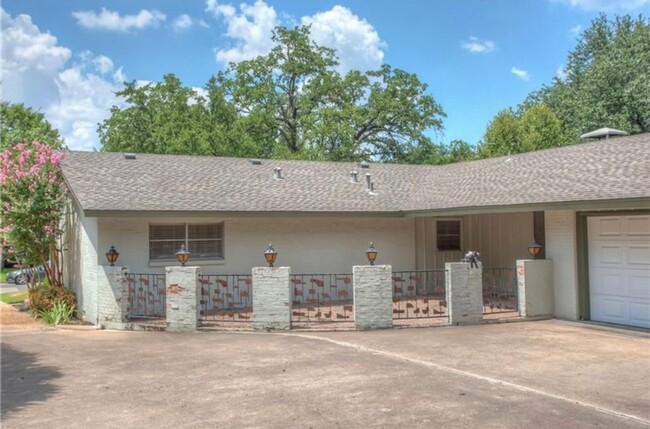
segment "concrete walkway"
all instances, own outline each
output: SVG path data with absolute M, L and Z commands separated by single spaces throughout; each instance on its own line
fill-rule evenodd
M 331 428 L 405 427 L 570 428 L 605 427 L 650 427 L 650 336 L 646 333 L 596 328 L 589 325 L 552 321 L 466 327 L 403 329 L 368 332 L 261 334 L 129 332 L 46 330 L 18 330 L 2 327 L 2 428 L 44 427 L 198 427 Z

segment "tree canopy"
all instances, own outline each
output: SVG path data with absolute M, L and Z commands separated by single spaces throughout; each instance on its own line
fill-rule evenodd
M 162 153 L 180 153 L 227 156 L 247 156 L 331 160 L 377 159 L 405 163 L 417 149 L 436 150 L 436 146 L 428 135 L 442 130 L 443 110 L 416 75 L 385 65 L 379 69 L 366 72 L 355 70 L 342 74 L 337 71 L 338 60 L 334 50 L 316 45 L 310 38 L 309 27 L 304 26 L 291 29 L 279 27 L 273 32 L 274 47 L 269 54 L 233 64 L 210 79 L 202 91 L 187 88 L 173 75 L 167 75 L 162 82 L 140 86 L 135 82 L 128 83 L 118 94 L 126 100 L 126 107 L 112 107 L 111 116 L 98 126 L 102 150 Z
M 62 149 L 64 146 L 64 141 L 57 130 L 45 119 L 43 114 L 35 111 L 23 104 L 15 104 L 7 102 L 0 102 L 0 138 L 0 151 L 12 148 L 16 143 L 30 143 L 34 141 L 44 142 L 54 149 Z
M 603 127 L 617 128 L 632 134 L 650 132 L 650 22 L 641 16 L 636 19 L 626 15 L 610 21 L 602 14 L 581 35 L 574 50 L 569 53 L 563 75 L 554 77 L 553 82 L 530 94 L 516 110 L 511 108 L 500 111 L 487 126 L 479 154 L 484 157 L 529 151 L 568 144 L 577 143 L 581 134 Z

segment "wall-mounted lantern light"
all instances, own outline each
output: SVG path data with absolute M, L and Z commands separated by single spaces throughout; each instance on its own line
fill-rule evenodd
M 268 248 L 267 249 L 264 253 L 264 258 L 265 256 L 266 261 L 269 265 L 269 267 L 273 267 L 276 259 L 277 257 L 277 253 L 274 249 L 271 243 L 270 243 Z
M 534 238 L 533 239 L 529 245 L 528 245 L 527 249 L 532 258 L 535 259 L 539 253 L 542 247 L 542 246 L 537 243 Z
M 372 241 L 370 244 L 366 252 L 368 260 L 370 263 L 370 265 L 374 265 L 374 261 L 376 260 L 378 252 L 375 248 Z
M 110 264 L 110 266 L 114 266 L 119 256 L 119 251 L 118 253 L 114 246 L 111 246 L 108 252 L 105 254 L 107 259 Z
M 192 253 L 185 249 L 185 245 L 184 242 L 181 246 L 180 250 L 175 254 L 178 260 L 181 264 L 181 266 L 185 266 L 185 264 L 189 259 L 191 254 Z

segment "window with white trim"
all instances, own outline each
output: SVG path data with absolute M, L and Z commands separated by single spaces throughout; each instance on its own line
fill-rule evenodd
M 214 223 L 212 224 L 149 224 L 149 258 L 151 261 L 174 260 L 176 259 L 175 253 L 179 251 L 181 244 L 185 244 L 186 248 L 191 252 L 191 259 L 195 260 L 202 259 L 224 259 L 223 238 L 224 231 L 223 223 Z
M 437 244 L 437 251 L 461 251 L 461 220 L 436 220 Z

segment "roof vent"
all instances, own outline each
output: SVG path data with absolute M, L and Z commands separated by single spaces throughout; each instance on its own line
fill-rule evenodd
M 123 156 L 125 160 L 135 160 L 136 158 L 136 154 L 134 153 L 124 153 Z
M 601 128 L 581 135 L 580 138 L 585 139 L 595 139 L 599 140 L 604 139 L 609 139 L 610 136 L 616 137 L 617 136 L 624 136 L 630 134 L 624 131 L 610 128 Z
M 356 171 L 351 171 L 350 174 L 350 182 L 353 183 L 359 183 L 358 176 L 358 172 Z
M 370 166 L 368 162 L 364 161 L 362 161 L 357 164 L 360 168 L 364 169 L 368 169 Z
M 282 175 L 282 168 L 278 167 L 275 167 L 274 170 L 274 178 L 279 180 L 284 179 Z
M 365 175 L 367 187 L 368 192 L 373 195 L 375 195 L 374 190 L 374 182 L 372 182 L 371 178 L 371 174 L 367 173 Z
M 262 163 L 263 162 L 259 159 L 250 159 L 251 164 L 254 165 L 261 165 Z

